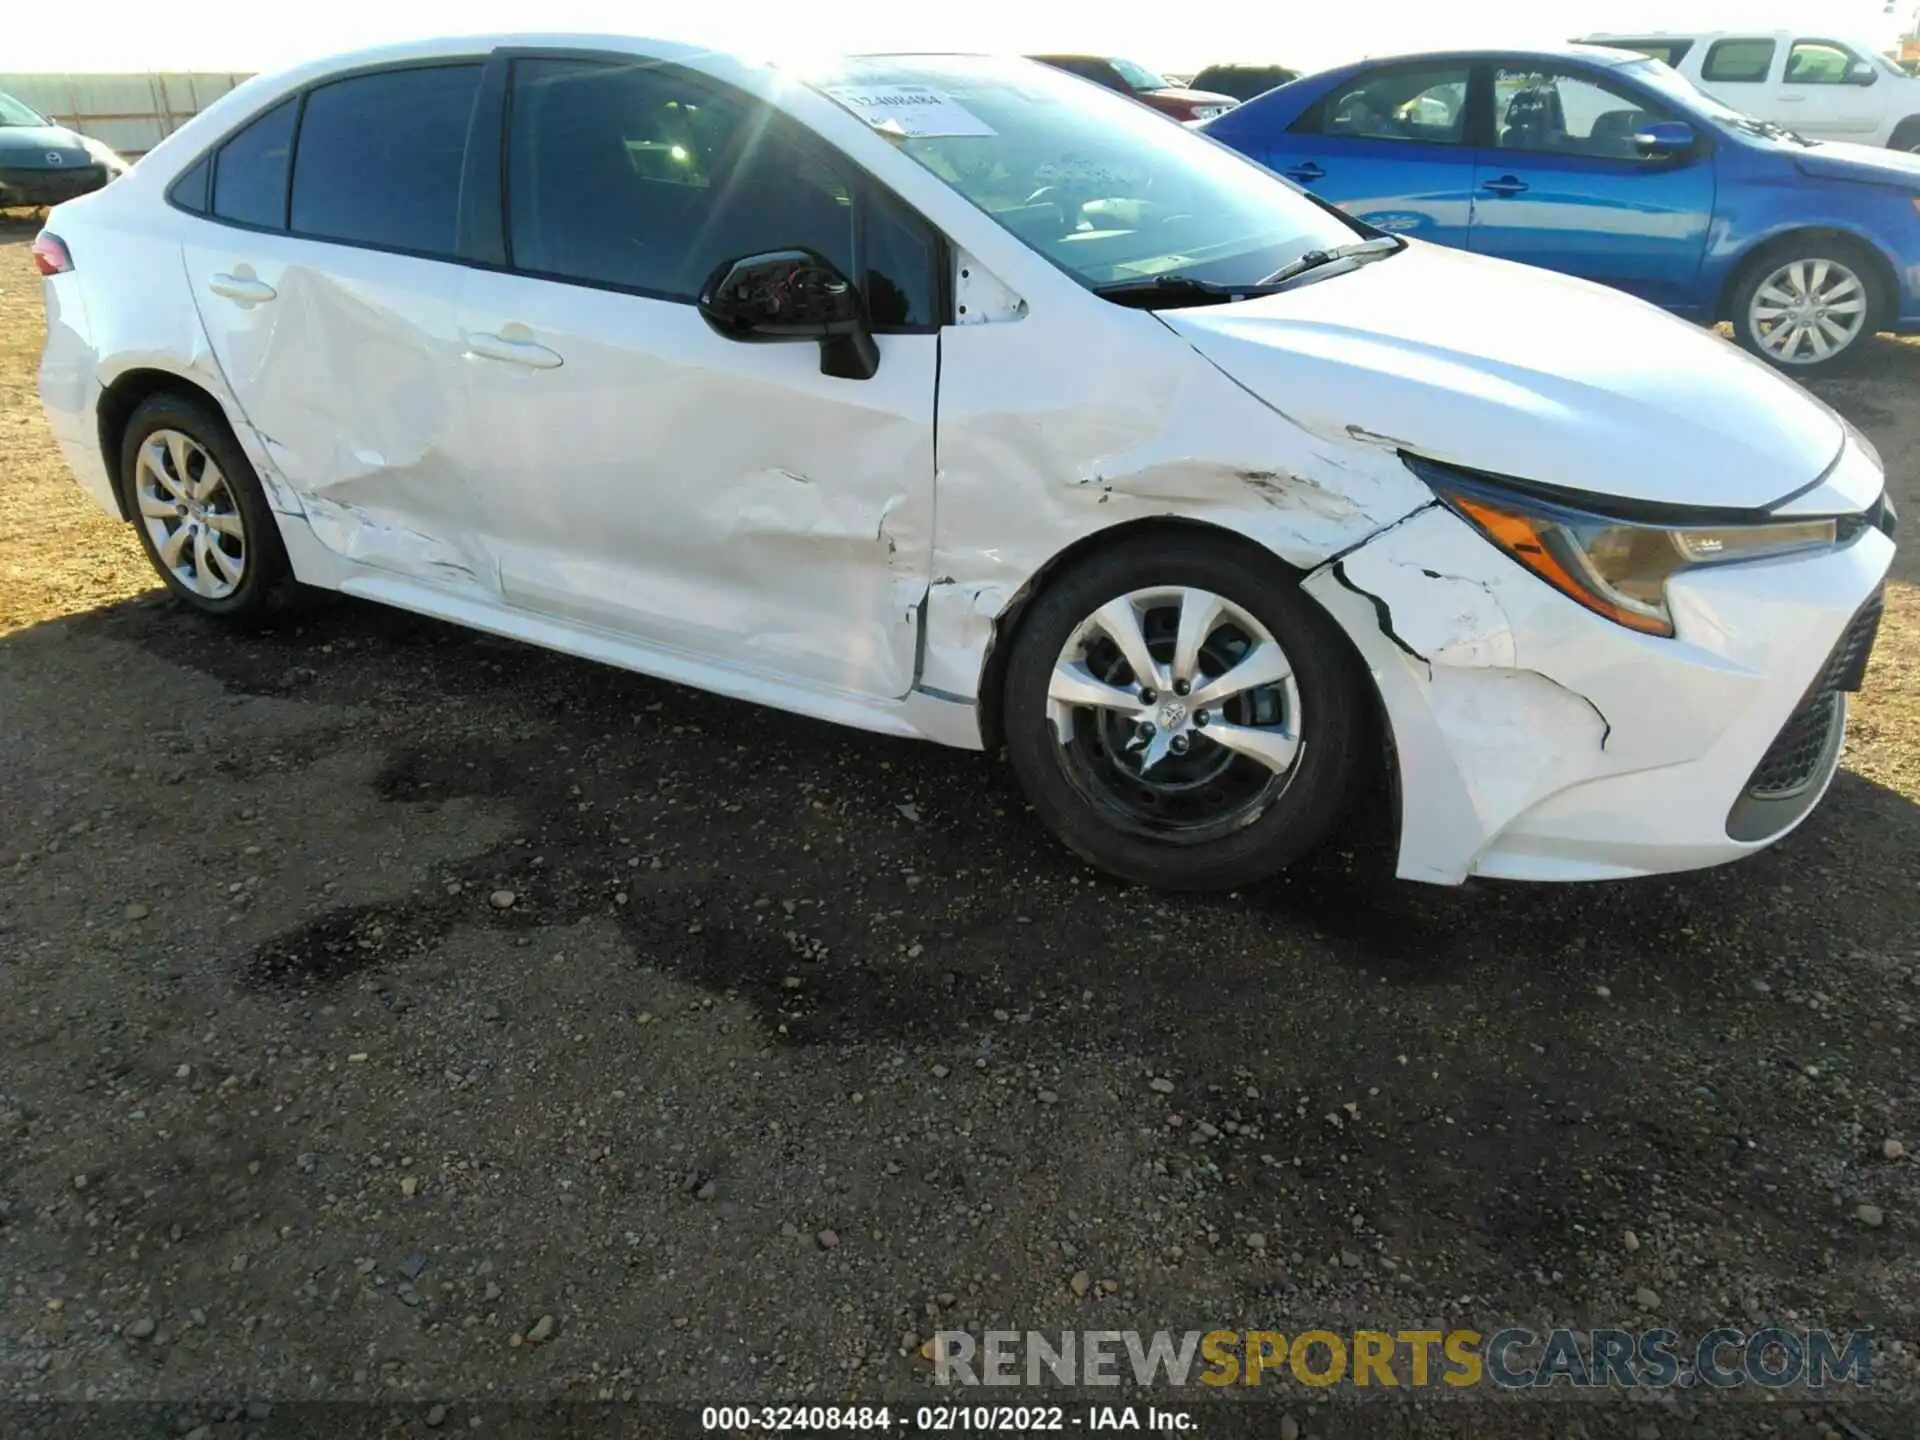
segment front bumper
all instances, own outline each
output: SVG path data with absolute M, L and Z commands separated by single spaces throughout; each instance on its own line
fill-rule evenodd
M 1557 880 L 1620 878 L 1711 866 L 1753 852 L 1789 833 L 1817 804 L 1837 769 L 1844 725 L 1844 686 L 1864 664 L 1879 590 L 1893 556 L 1893 540 L 1875 527 L 1830 553 L 1685 571 L 1668 585 L 1676 638 L 1638 635 L 1581 608 L 1520 568 L 1445 508 L 1435 505 L 1310 576 L 1305 586 L 1343 625 L 1373 673 L 1397 748 L 1401 807 L 1400 875 L 1451 884 L 1472 876 Z
M 95 165 L 57 168 L 36 168 L 0 166 L 0 207 L 52 206 L 102 188 L 109 182 L 105 166 Z

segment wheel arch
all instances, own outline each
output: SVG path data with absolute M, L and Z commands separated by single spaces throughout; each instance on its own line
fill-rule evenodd
M 1728 262 L 1715 306 L 1714 319 L 1721 321 L 1733 321 L 1733 298 L 1754 266 L 1774 253 L 1797 244 L 1827 242 L 1838 242 L 1862 253 L 1872 264 L 1882 296 L 1895 302 L 1901 292 L 1895 263 L 1875 241 L 1860 232 L 1833 225 L 1811 225 L 1790 228 L 1770 234 L 1754 242 Z
M 1920 114 L 1908 116 L 1896 123 L 1889 135 L 1887 148 L 1900 149 L 1920 149 Z
M 982 662 L 975 706 L 983 747 L 990 753 L 998 751 L 1004 742 L 1002 704 L 1006 672 L 1020 627 L 1033 601 L 1062 575 L 1101 551 L 1146 535 L 1161 534 L 1210 538 L 1243 550 L 1297 582 L 1308 573 L 1242 532 L 1204 520 L 1175 515 L 1158 515 L 1126 521 L 1085 534 L 1052 555 L 1017 589 L 997 614 Z M 1385 722 L 1376 687 L 1368 683 L 1377 722 Z M 1334 620 L 1334 627 L 1349 645 L 1343 628 Z
M 984 748 L 990 753 L 998 751 L 1005 739 L 1002 715 L 1005 675 L 1019 628 L 1033 600 L 1062 574 L 1105 549 L 1145 535 L 1159 533 L 1216 538 L 1256 554 L 1298 580 L 1304 573 L 1244 534 L 1216 524 L 1175 515 L 1159 515 L 1122 522 L 1079 537 L 1047 559 L 1018 588 L 996 616 L 982 665 L 976 701 L 976 713 Z
M 113 484 L 113 491 L 122 521 L 131 519 L 120 457 L 128 425 L 139 405 L 156 395 L 173 391 L 206 403 L 232 430 L 236 429 L 218 397 L 193 378 L 179 372 L 145 364 L 124 371 L 103 388 L 95 412 L 101 456 Z

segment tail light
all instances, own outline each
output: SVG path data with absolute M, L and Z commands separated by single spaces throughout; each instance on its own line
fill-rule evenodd
M 70 253 L 64 241 L 51 232 L 42 230 L 31 244 L 31 252 L 35 265 L 42 276 L 48 277 L 72 271 L 74 267 Z

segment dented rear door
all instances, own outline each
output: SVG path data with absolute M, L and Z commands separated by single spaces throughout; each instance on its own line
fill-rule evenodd
M 483 69 L 479 56 L 366 70 L 318 83 L 282 102 L 228 138 L 211 158 L 204 213 L 184 246 L 185 267 L 206 333 L 230 387 L 280 480 L 295 493 L 318 541 L 352 561 L 429 582 L 498 593 L 488 558 L 474 534 L 472 498 L 459 451 L 462 404 L 456 306 L 461 287 L 459 212 L 468 132 Z
M 460 462 L 461 357 L 456 305 L 463 271 L 456 265 L 277 235 L 254 234 L 209 226 L 205 244 L 188 244 L 184 257 L 206 333 L 234 395 L 283 483 L 295 493 L 318 541 L 348 559 L 417 579 L 497 591 L 490 559 L 474 533 L 472 494 Z

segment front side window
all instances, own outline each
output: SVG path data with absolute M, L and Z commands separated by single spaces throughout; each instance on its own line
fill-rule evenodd
M 1494 86 L 1497 143 L 1500 149 L 1645 162 L 1632 137 L 1646 125 L 1673 118 L 1663 111 L 1646 108 L 1641 101 L 1589 75 L 1521 67 L 1496 70 Z
M 1303 119 L 1300 129 L 1316 129 L 1325 136 L 1457 144 L 1464 141 L 1469 70 L 1464 64 L 1405 67 L 1363 73 L 1333 88 Z
M 848 276 L 854 275 L 855 204 L 850 172 L 813 146 L 797 140 L 769 109 L 746 99 L 714 92 L 656 67 L 612 62 L 535 59 L 516 62 L 513 72 L 506 179 L 512 264 L 525 271 L 691 301 L 720 262 L 793 246 L 814 250 Z
M 467 130 L 482 68 L 469 63 L 379 72 L 324 84 L 309 93 L 300 126 L 292 186 L 290 227 L 296 234 L 436 256 L 452 256 L 456 249 L 459 196 Z
M 986 56 L 858 57 L 806 76 L 809 84 L 873 125 L 877 134 L 1070 276 L 1090 287 L 1170 273 L 1227 283 L 1255 282 L 1310 250 L 1349 244 L 1360 238 L 1354 229 L 1256 164 L 1129 100 L 1093 89 L 1037 63 Z
M 1783 76 L 1783 83 L 1795 85 L 1838 85 L 1846 83 L 1849 71 L 1859 58 L 1844 46 L 1826 40 L 1798 40 L 1790 48 Z
M 211 211 L 218 218 L 247 226 L 280 229 L 286 224 L 287 187 L 293 136 L 299 101 L 296 96 L 265 112 L 227 140 L 215 157 Z
M 1702 67 L 1702 78 L 1710 82 L 1731 83 L 1759 83 L 1767 80 L 1775 52 L 1775 42 L 1769 38 L 1719 40 L 1710 47 Z

